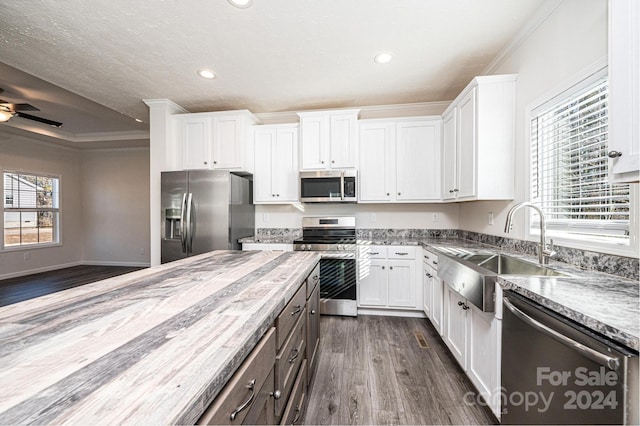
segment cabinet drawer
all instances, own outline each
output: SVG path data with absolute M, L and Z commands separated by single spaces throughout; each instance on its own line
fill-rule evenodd
M 438 256 L 426 250 L 423 250 L 423 261 L 436 270 L 438 269 Z
M 259 342 L 217 397 L 197 422 L 201 424 L 226 424 L 237 425 L 242 424 L 246 416 L 274 366 L 273 362 L 276 352 L 275 328 L 271 328 Z
M 371 246 L 363 245 L 359 247 L 359 258 L 380 259 L 387 259 L 387 246 Z
M 287 405 L 282 417 L 281 425 L 292 425 L 301 424 L 303 418 L 305 414 L 307 394 L 307 365 L 306 360 L 304 360 L 298 374 Z
M 274 369 L 272 368 L 262 388 L 257 395 L 254 402 L 251 407 L 243 422 L 246 425 L 271 425 L 275 424 L 274 399 L 274 395 L 273 397 L 275 379 L 274 378 Z
M 320 268 L 320 264 L 318 263 L 311 273 L 309 275 L 306 281 L 306 296 L 308 300 L 319 282 Z
M 416 246 L 397 246 L 395 247 L 388 247 L 388 259 L 415 259 L 416 255 Z
M 276 357 L 275 366 L 275 388 L 281 392 L 281 398 L 275 401 L 275 409 L 276 417 L 280 416 L 287 401 L 297 373 L 305 355 L 306 313 L 306 309 L 303 309 L 303 315 L 298 321 L 282 348 Z
M 282 348 L 283 343 L 298 320 L 301 316 L 306 303 L 306 286 L 302 285 L 295 295 L 280 314 L 276 320 L 276 344 L 278 349 Z

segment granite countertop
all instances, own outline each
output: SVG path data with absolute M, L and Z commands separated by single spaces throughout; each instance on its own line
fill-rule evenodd
M 270 244 L 293 244 L 294 240 L 301 238 L 289 235 L 261 235 L 259 236 L 255 235 L 250 237 L 245 237 L 237 240 L 241 244 L 259 243 Z
M 166 264 L 0 308 L 0 420 L 0 424 L 51 423 L 94 424 L 193 424 L 229 379 L 290 299 L 319 260 L 318 253 L 217 251 Z
M 498 277 L 498 282 L 503 288 L 520 294 L 615 341 L 636 351 L 640 351 L 640 282 L 595 271 L 582 269 L 566 263 L 552 260 L 548 266 L 553 269 L 571 275 L 567 277 L 552 277 L 503 275 Z M 537 258 L 505 251 L 497 248 L 470 241 L 421 240 L 420 244 L 432 252 L 439 253 L 438 247 L 449 247 L 488 250 L 497 253 L 502 253 L 537 263 Z

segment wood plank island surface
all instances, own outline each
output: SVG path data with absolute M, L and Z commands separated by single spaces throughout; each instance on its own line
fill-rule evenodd
M 226 383 L 295 293 L 319 260 L 318 253 L 216 251 L 86 285 L 0 308 L 0 424 L 49 423 L 90 424 L 193 424 Z

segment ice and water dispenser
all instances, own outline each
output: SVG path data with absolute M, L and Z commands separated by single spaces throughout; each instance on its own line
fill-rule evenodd
M 181 237 L 181 209 L 177 208 L 166 208 L 165 211 L 165 239 L 174 239 L 179 240 Z

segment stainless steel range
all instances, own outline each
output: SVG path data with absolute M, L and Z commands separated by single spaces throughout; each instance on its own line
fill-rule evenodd
M 355 216 L 341 216 L 337 217 L 304 217 L 302 222 L 303 228 L 303 235 L 302 239 L 294 241 L 294 251 L 319 251 L 321 256 L 320 267 L 320 291 L 321 303 L 320 310 L 321 314 L 332 315 L 357 316 L 356 287 L 356 239 Z

